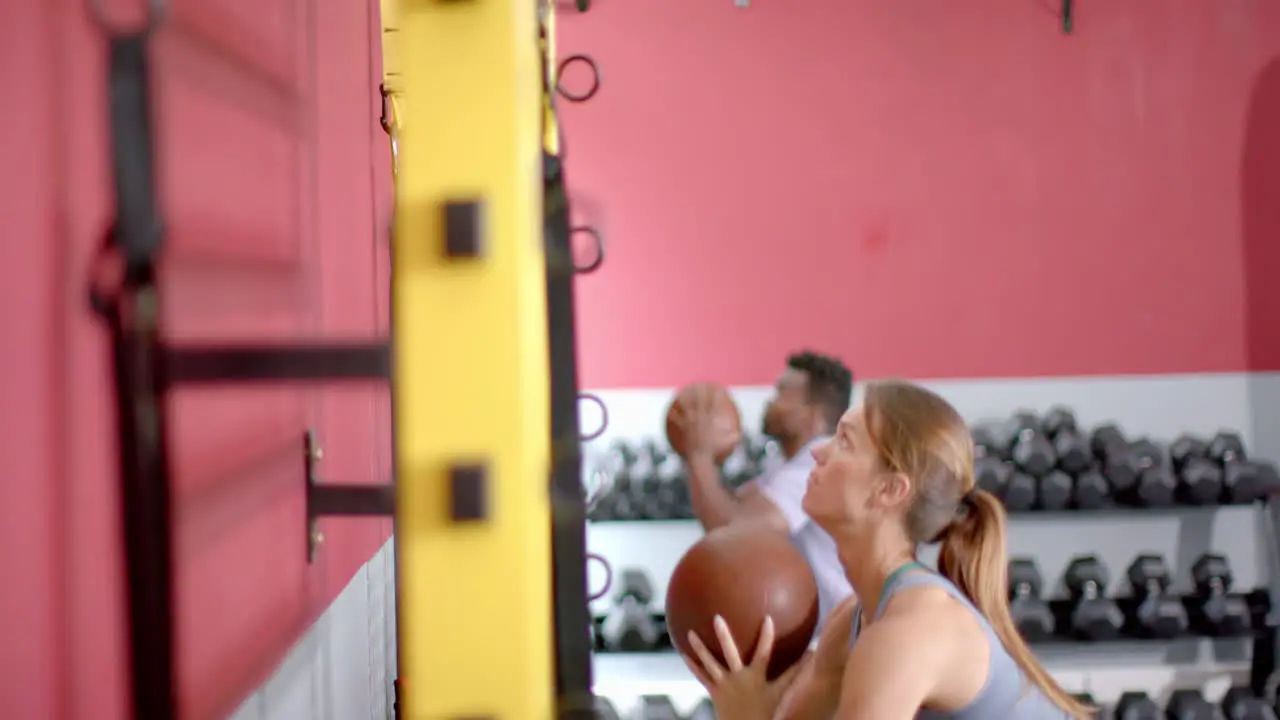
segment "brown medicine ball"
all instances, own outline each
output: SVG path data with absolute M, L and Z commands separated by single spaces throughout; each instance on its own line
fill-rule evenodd
M 725 387 L 708 383 L 700 383 L 687 386 L 679 390 L 669 407 L 666 417 L 666 434 L 669 443 L 676 453 L 684 457 L 687 449 L 684 435 L 679 424 L 680 416 L 694 401 L 694 394 L 704 388 L 708 388 L 714 393 L 713 408 L 716 423 L 727 431 L 726 436 L 733 438 L 733 442 L 714 448 L 714 457 L 717 464 L 723 464 L 733 452 L 741 435 L 741 415 L 731 395 Z
M 751 660 L 765 616 L 772 616 L 775 629 L 775 641 L 767 676 L 776 678 L 801 659 L 810 644 L 818 619 L 818 593 L 809 563 L 785 534 L 771 529 L 723 527 L 706 534 L 680 559 L 669 581 L 665 605 L 668 630 L 675 644 L 687 656 L 695 659 L 686 636 L 692 629 L 722 665 L 724 661 L 712 623 L 717 613 L 725 619 L 745 663 Z

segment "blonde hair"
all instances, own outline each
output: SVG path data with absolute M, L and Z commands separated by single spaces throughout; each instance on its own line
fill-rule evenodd
M 937 570 L 957 586 L 987 619 L 1000 641 L 1024 674 L 1050 701 L 1074 718 L 1091 718 L 1096 710 L 1064 690 L 1040 664 L 1014 624 L 1009 608 L 1006 545 L 1006 517 L 1001 503 L 995 496 L 976 487 L 973 466 L 974 446 L 967 425 L 956 410 L 937 394 L 906 381 L 882 381 L 867 384 L 863 402 L 867 431 L 883 463 L 891 470 L 909 476 L 916 484 L 916 493 L 907 515 L 907 529 L 913 540 L 920 543 L 942 541 Z

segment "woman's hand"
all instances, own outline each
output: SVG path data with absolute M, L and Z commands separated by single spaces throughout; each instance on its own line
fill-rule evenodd
M 806 661 L 799 662 L 774 681 L 767 681 L 766 673 L 775 638 L 775 631 L 772 619 L 767 617 L 762 626 L 755 651 L 749 663 L 744 663 L 727 624 L 722 617 L 717 616 L 714 621 L 715 632 L 726 663 L 722 666 L 694 632 L 689 632 L 688 641 L 697 657 L 696 661 L 686 657 L 686 663 L 694 674 L 707 689 L 714 704 L 718 720 L 771 720 L 780 704 L 783 696 Z

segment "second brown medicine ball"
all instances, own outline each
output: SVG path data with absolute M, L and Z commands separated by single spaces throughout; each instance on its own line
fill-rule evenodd
M 687 633 L 693 630 L 721 664 L 723 660 L 713 623 L 716 614 L 723 616 L 745 663 L 751 660 L 765 616 L 771 616 L 775 626 L 775 641 L 767 676 L 775 679 L 803 657 L 815 631 L 819 612 L 817 586 L 808 563 L 786 534 L 771 529 L 726 527 L 709 532 L 686 552 L 674 570 L 668 584 L 665 608 L 668 631 L 675 645 L 688 657 L 696 658 L 688 644 Z
M 726 431 L 723 435 L 727 438 L 732 438 L 732 442 L 726 442 L 721 446 L 713 449 L 714 457 L 717 464 L 723 464 L 733 452 L 741 435 L 741 415 L 731 395 L 725 387 L 708 383 L 700 383 L 687 386 L 678 391 L 669 408 L 666 417 L 666 434 L 669 443 L 676 453 L 684 457 L 687 449 L 686 439 L 680 425 L 682 417 L 695 402 L 699 393 L 710 393 L 715 423 Z

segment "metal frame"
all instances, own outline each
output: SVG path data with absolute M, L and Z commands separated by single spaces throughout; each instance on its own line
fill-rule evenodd
M 148 720 L 175 720 L 179 714 L 174 596 L 172 479 L 169 459 L 168 394 L 175 386 L 278 381 L 387 380 L 390 352 L 386 343 L 252 345 L 244 343 L 169 345 L 164 341 L 160 322 L 163 299 L 157 281 L 157 266 L 164 240 L 163 210 L 155 178 L 149 62 L 150 35 L 159 28 L 165 3 L 153 0 L 148 21 L 140 30 L 122 31 L 103 25 L 107 41 L 109 117 L 116 202 L 115 219 L 106 234 L 89 283 L 90 303 L 109 330 L 114 379 L 123 544 L 125 553 L 130 696 L 133 717 Z M 309 433 L 305 445 L 308 510 L 307 557 L 312 560 L 319 535 L 315 519 L 322 515 L 390 514 L 388 487 L 316 486 L 313 467 L 318 454 Z
M 126 552 L 134 717 L 158 720 L 177 718 L 170 473 L 165 410 L 174 386 L 306 381 L 395 380 L 395 450 L 398 483 L 362 485 L 321 482 L 317 473 L 322 451 L 312 431 L 305 432 L 301 449 L 306 498 L 306 558 L 313 563 L 321 540 L 319 517 L 396 515 L 402 669 L 407 677 L 452 678 L 426 694 L 401 697 L 397 680 L 396 711 L 406 717 L 592 715 L 589 618 L 587 604 L 584 500 L 582 493 L 572 276 L 597 269 L 604 257 L 601 235 L 591 227 L 570 228 L 560 131 L 555 114 L 554 5 L 535 6 L 516 0 L 465 0 L 460 3 L 406 3 L 402 5 L 406 96 L 431 98 L 438 112 L 422 117 L 420 137 L 410 131 L 398 172 L 392 323 L 397 342 L 167 345 L 162 339 L 156 270 L 164 228 L 154 175 L 147 49 L 159 12 L 139 32 L 109 32 L 112 141 L 118 211 L 91 283 L 92 301 L 109 328 L 116 381 L 123 522 Z M 589 266 L 574 267 L 570 243 L 573 234 L 587 232 L 597 243 L 597 257 Z M 470 649 L 503 647 L 498 655 Z M 530 172 L 542 158 L 542 178 Z
M 461 0 L 457 2 L 401 2 L 396 9 L 397 89 L 414 118 L 398 134 L 396 237 L 392 252 L 397 503 L 396 540 L 400 585 L 401 718 L 554 716 L 552 657 L 549 515 L 552 509 L 547 486 L 551 465 L 546 279 L 541 224 L 541 183 L 535 172 L 540 151 L 538 8 L 525 0 Z

